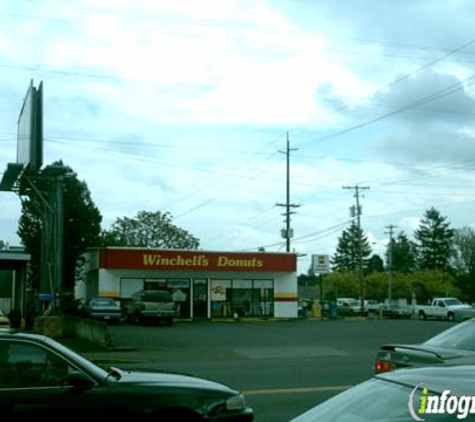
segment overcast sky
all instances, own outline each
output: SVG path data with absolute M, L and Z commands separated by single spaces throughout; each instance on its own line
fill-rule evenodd
M 339 235 L 350 223 L 349 208 L 355 204 L 354 191 L 343 186 L 364 186 L 362 226 L 377 253 L 382 253 L 390 224 L 411 238 L 426 210 L 434 206 L 456 228 L 475 227 L 475 32 L 473 25 L 475 3 L 471 0 L 271 0 L 166 1 L 162 0 L 2 0 L 0 4 L 0 173 L 16 158 L 17 120 L 30 80 L 44 85 L 44 164 L 61 159 L 86 182 L 103 217 L 103 228 L 108 229 L 117 217 L 134 217 L 139 210 L 170 212 L 175 223 L 199 238 L 203 250 L 235 251 L 250 250 L 286 251 L 280 232 L 284 225 L 283 208 L 275 205 L 286 201 L 286 137 L 288 133 L 292 150 L 290 161 L 291 203 L 301 205 L 292 216 L 292 249 L 305 256 L 299 259 L 299 272 L 307 272 L 311 254 L 334 254 Z M 21 206 L 18 195 L 0 191 L 0 239 L 13 245 L 20 244 L 16 232 Z

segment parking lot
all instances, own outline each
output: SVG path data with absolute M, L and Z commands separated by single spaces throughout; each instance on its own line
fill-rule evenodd
M 86 350 L 86 356 L 101 362 L 126 368 L 158 369 L 168 371 L 187 373 L 224 382 L 245 392 L 248 402 L 255 408 L 257 422 L 275 422 L 286 421 L 338 392 L 371 376 L 374 357 L 378 347 L 386 342 L 411 343 L 420 342 L 447 328 L 454 323 L 443 321 L 356 319 L 240 322 L 178 322 L 173 327 L 159 326 L 137 326 L 125 323 L 118 326 L 111 326 L 110 330 L 117 344 L 117 350 L 112 352 L 93 350 Z

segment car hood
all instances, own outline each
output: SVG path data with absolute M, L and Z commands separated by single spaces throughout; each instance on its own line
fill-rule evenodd
M 469 305 L 465 304 L 462 304 L 458 305 L 450 305 L 450 309 L 454 310 L 465 309 L 474 309 Z
M 158 372 L 125 371 L 116 369 L 121 375 L 118 381 L 121 384 L 151 385 L 167 387 L 185 388 L 217 391 L 231 395 L 239 394 L 238 392 L 223 384 L 209 380 L 181 374 Z
M 404 384 L 411 388 L 419 385 L 422 383 L 431 389 L 429 390 L 441 392 L 446 389 L 450 389 L 453 395 L 471 395 L 475 394 L 475 385 L 473 382 L 475 375 L 475 366 L 471 365 L 465 366 L 437 367 L 428 367 L 404 369 L 399 370 L 376 375 L 376 378 L 384 379 L 388 381 Z

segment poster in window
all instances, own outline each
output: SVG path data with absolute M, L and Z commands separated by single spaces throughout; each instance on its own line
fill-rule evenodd
M 226 301 L 226 291 L 227 285 L 226 280 L 214 280 L 212 281 L 211 290 L 211 301 Z

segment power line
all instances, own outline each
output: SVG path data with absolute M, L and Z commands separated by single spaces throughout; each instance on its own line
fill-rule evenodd
M 388 118 L 426 103 L 431 102 L 458 91 L 464 88 L 461 82 L 457 82 L 457 83 L 414 101 L 389 112 L 350 127 L 320 138 L 319 139 L 307 141 L 299 145 L 301 147 L 313 142 L 323 142 L 346 134 L 370 125 Z M 469 87 L 474 84 L 473 79 L 475 78 L 475 74 L 473 74 L 463 82 L 468 83 Z
M 403 81 L 414 75 L 423 71 L 444 60 L 448 57 L 466 48 L 466 47 L 475 43 L 475 37 L 460 46 L 449 51 L 442 56 L 418 68 L 413 71 L 399 77 L 387 84 L 386 83 L 385 89 Z M 347 133 L 384 119 L 411 108 L 416 108 L 419 104 L 415 103 L 410 103 L 404 106 L 398 108 L 392 112 L 383 115 L 365 122 L 327 136 L 315 141 L 317 142 L 321 142 Z M 348 109 L 350 105 L 346 104 L 333 111 L 335 113 Z M 300 145 L 301 147 L 313 141 L 308 141 Z M 465 80 L 466 82 L 474 77 L 475 77 L 475 73 L 471 77 Z M 428 102 L 433 101 L 428 99 L 431 97 L 427 96 Z M 379 88 L 377 92 L 382 91 Z M 445 95 L 451 94 L 450 92 Z M 441 92 L 446 90 L 441 90 Z M 451 86 L 458 85 L 456 84 Z M 420 103 L 424 104 L 425 102 Z M 424 100 L 422 99 L 418 101 Z
M 115 14 L 120 16 L 133 17 L 141 19 L 166 21 L 183 25 L 195 25 L 217 27 L 227 29 L 240 29 L 253 30 L 280 35 L 284 34 L 288 37 L 294 35 L 307 38 L 322 37 L 347 43 L 374 46 L 382 46 L 388 48 L 406 49 L 418 51 L 440 51 L 447 54 L 454 54 L 449 50 L 438 47 L 426 46 L 411 43 L 405 43 L 388 40 L 360 38 L 335 35 L 324 34 L 317 31 L 288 29 L 288 28 L 263 26 L 255 23 L 217 19 L 208 19 L 185 17 L 180 15 L 166 14 L 149 10 L 135 9 L 119 7 L 112 7 L 109 5 L 102 7 L 98 7 L 97 3 L 86 3 L 86 5 L 72 2 L 65 3 L 61 1 L 31 0 L 22 0 L 32 3 L 38 4 L 42 6 L 46 4 L 84 11 L 98 12 L 100 13 Z M 19 15 L 22 17 L 33 18 L 37 18 L 37 16 Z M 465 52 L 464 54 L 471 55 L 475 54 L 471 52 Z M 344 51 L 345 55 L 352 51 Z

